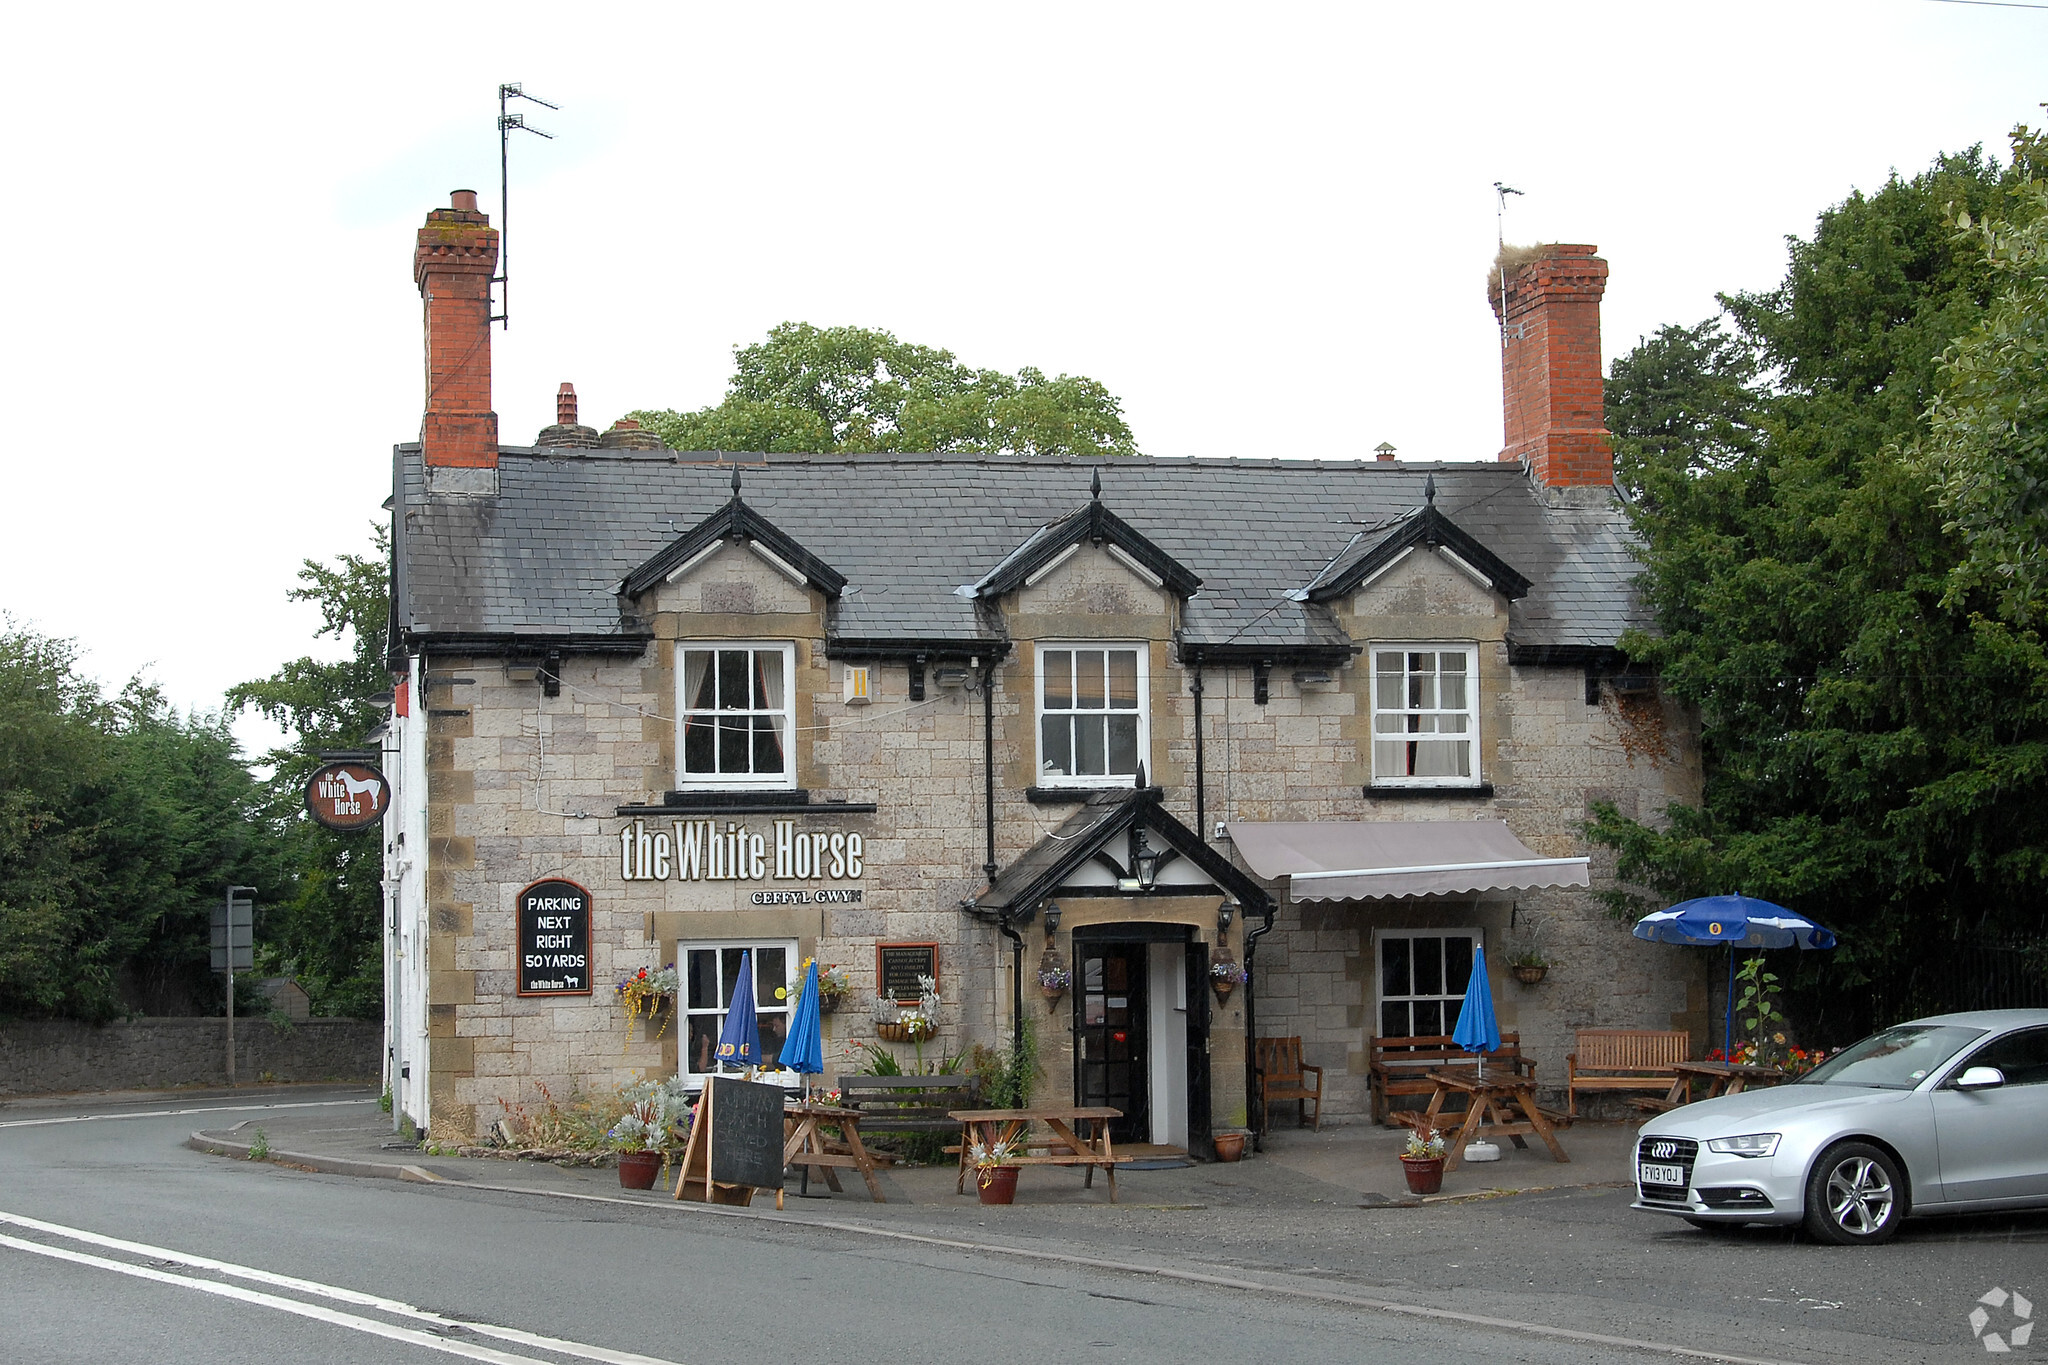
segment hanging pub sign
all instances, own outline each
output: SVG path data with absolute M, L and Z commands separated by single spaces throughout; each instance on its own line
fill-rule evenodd
M 922 997 L 921 977 L 937 978 L 938 945 L 934 943 L 883 943 L 877 945 L 877 995 L 899 1003 L 914 1003 Z
M 326 827 L 340 831 L 360 830 L 380 822 L 390 802 L 390 786 L 378 768 L 364 762 L 338 761 L 324 764 L 311 775 L 305 787 L 305 803 L 313 818 Z
M 590 994 L 590 894 L 582 887 L 566 880 L 548 879 L 529 885 L 518 894 L 516 947 L 518 992 L 519 996 Z

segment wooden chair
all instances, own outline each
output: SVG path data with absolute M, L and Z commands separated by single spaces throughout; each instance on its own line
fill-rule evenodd
M 1674 1107 L 1667 1097 L 1673 1091 L 1678 1076 L 1672 1064 L 1689 1060 L 1690 1036 L 1687 1032 L 1613 1029 L 1585 1029 L 1577 1031 L 1575 1049 L 1567 1058 L 1568 1082 L 1568 1112 L 1576 1116 L 1576 1098 L 1580 1091 L 1649 1091 L 1654 1098 L 1630 1100 L 1636 1107 L 1658 1111 Z
M 1262 1124 L 1268 1107 L 1275 1102 L 1294 1100 L 1297 1104 L 1298 1126 L 1309 1122 L 1306 1110 L 1311 1101 L 1315 1107 L 1313 1125 L 1316 1132 L 1320 1127 L 1320 1106 L 1323 1067 L 1303 1063 L 1301 1038 L 1294 1036 L 1255 1039 L 1255 1066 L 1258 1077 Z

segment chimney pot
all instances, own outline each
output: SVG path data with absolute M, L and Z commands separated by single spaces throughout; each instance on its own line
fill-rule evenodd
M 478 211 L 477 195 L 474 190 L 459 189 L 451 192 L 451 207 L 457 211 L 472 212 Z
M 499 232 L 475 209 L 476 193 L 461 189 L 451 194 L 452 208 L 432 210 L 417 235 L 413 269 L 424 310 L 426 400 L 421 434 L 424 464 L 433 469 L 496 470 L 498 466 L 498 420 L 492 408 L 490 288 L 499 258 Z M 451 480 L 486 487 L 494 475 Z
M 557 397 L 557 426 L 577 426 L 578 406 L 576 393 L 572 383 L 564 382 L 559 386 Z
M 640 425 L 635 418 L 622 417 L 616 420 L 613 426 L 612 430 L 640 430 Z
M 1395 460 L 1397 455 L 1396 447 L 1387 442 L 1382 442 L 1373 450 L 1378 462 L 1391 462 Z

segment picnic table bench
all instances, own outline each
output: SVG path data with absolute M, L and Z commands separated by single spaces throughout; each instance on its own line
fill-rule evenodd
M 1468 1053 L 1448 1036 L 1370 1037 L 1368 1076 L 1373 1121 L 1388 1126 L 1391 1096 L 1436 1095 L 1438 1088 L 1430 1072 L 1468 1067 L 1477 1073 L 1480 1054 Z M 1483 1055 L 1487 1072 L 1533 1079 L 1537 1064 L 1520 1053 L 1518 1033 L 1502 1034 L 1500 1048 Z
M 1648 1096 L 1628 1100 L 1639 1109 L 1662 1111 L 1675 1107 L 1679 1091 L 1677 1065 L 1689 1061 L 1690 1036 L 1687 1032 L 1617 1029 L 1577 1029 L 1574 1050 L 1567 1058 L 1567 1113 L 1576 1117 L 1576 1098 L 1581 1091 L 1646 1091 Z
M 1108 1121 L 1122 1117 L 1122 1111 L 1108 1106 L 1064 1106 L 1035 1108 L 955 1111 L 950 1117 L 962 1127 L 956 1193 L 963 1193 L 970 1169 L 970 1149 L 976 1142 L 988 1147 L 1006 1141 L 1024 1149 L 1003 1163 L 1011 1166 L 1054 1165 L 1086 1167 L 1084 1188 L 1091 1188 L 1096 1167 L 1105 1171 L 1111 1203 L 1117 1202 L 1115 1166 L 1138 1159 L 1114 1154 Z M 1025 1139 L 1026 1130 L 1033 1121 L 1044 1124 L 1051 1136 L 1037 1140 Z

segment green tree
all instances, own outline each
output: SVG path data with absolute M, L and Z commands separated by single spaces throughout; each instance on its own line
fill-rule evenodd
M 331 636 L 348 645 L 348 657 L 333 662 L 302 656 L 269 676 L 230 688 L 227 704 L 236 711 L 251 708 L 290 730 L 291 740 L 264 758 L 273 768 L 266 810 L 277 829 L 292 873 L 288 891 L 266 912 L 260 946 L 267 966 L 302 982 L 317 1013 L 377 1018 L 382 1010 L 382 941 L 381 840 L 377 828 L 343 833 L 313 822 L 303 808 L 303 789 L 322 751 L 355 749 L 384 716 L 384 704 L 376 699 L 391 687 L 385 654 L 390 610 L 388 576 L 390 548 L 387 528 L 376 525 L 371 555 L 341 554 L 333 564 L 305 560 L 289 600 L 315 603 L 323 616 L 315 636 Z
M 1824 211 L 1811 241 L 1793 241 L 1787 275 L 1777 290 L 1723 298 L 1727 323 L 1663 331 L 1614 365 L 1609 406 L 1620 471 L 1645 548 L 1643 587 L 1661 629 L 1623 642 L 1700 715 L 1706 783 L 1701 806 L 1673 808 L 1653 827 L 1601 808 L 1591 832 L 1620 851 L 1622 876 L 1667 898 L 1738 890 L 1790 903 L 1839 931 L 1843 948 L 1801 963 L 1801 987 L 1826 970 L 1838 985 L 1895 974 L 1937 944 L 2035 925 L 2048 864 L 2048 663 L 2037 640 L 1986 620 L 1987 598 L 1952 583 L 1966 546 L 1943 517 L 1909 448 L 1924 432 L 1943 350 L 1983 316 L 1996 282 L 1981 252 L 1956 239 L 1956 214 L 2002 215 L 2023 201 L 2024 176 L 1970 151 Z
M 274 852 L 257 812 L 260 794 L 220 716 L 179 716 L 155 688 L 137 679 L 110 700 L 77 671 L 75 646 L 8 625 L 0 629 L 0 1014 L 102 1020 L 127 1011 L 182 1012 L 218 1001 L 219 984 L 209 971 L 209 911 L 228 883 L 273 887 L 278 881 Z
M 946 453 L 1011 453 L 1030 456 L 1139 454 L 1118 400 L 1099 381 L 1079 376 L 1048 377 L 1028 366 L 1014 375 L 964 366 L 948 351 L 902 342 L 888 332 L 854 327 L 819 328 L 807 323 L 783 323 L 763 341 L 735 349 L 735 372 L 722 403 L 692 412 L 643 410 L 632 415 L 674 449 L 838 453 L 919 452 Z

